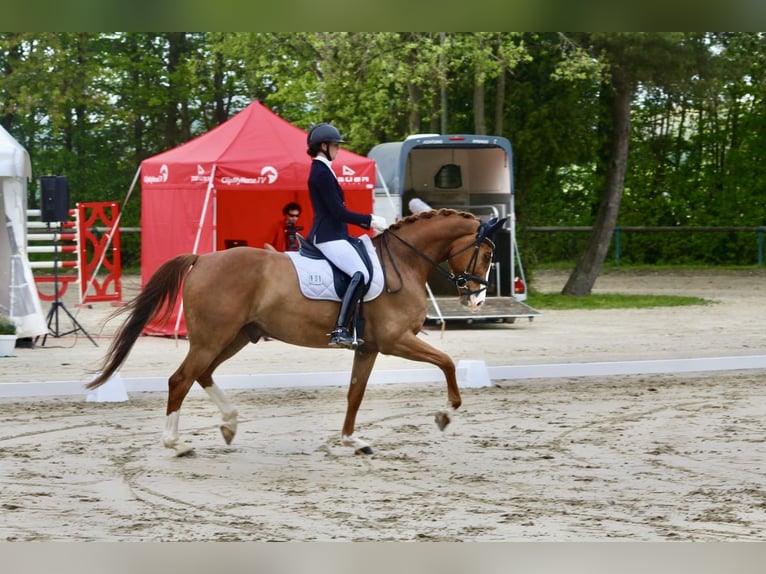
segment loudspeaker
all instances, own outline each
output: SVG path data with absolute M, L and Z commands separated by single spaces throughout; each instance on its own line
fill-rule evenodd
M 68 219 L 70 196 L 70 190 L 66 176 L 41 176 L 40 180 L 41 186 L 40 202 L 41 218 L 43 222 L 62 222 Z

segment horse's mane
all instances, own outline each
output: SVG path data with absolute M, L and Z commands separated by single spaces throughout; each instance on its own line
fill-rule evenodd
M 424 211 L 410 215 L 403 218 L 390 225 L 389 229 L 396 230 L 400 229 L 402 226 L 407 225 L 423 219 L 429 219 L 438 216 L 459 216 L 468 219 L 478 219 L 475 215 L 471 213 L 448 208 L 441 208 L 443 209 Z

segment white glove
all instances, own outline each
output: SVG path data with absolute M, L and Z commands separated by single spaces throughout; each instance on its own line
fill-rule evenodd
M 432 210 L 431 206 L 421 199 L 417 198 L 414 198 L 409 201 L 408 205 L 411 212 L 415 214 L 426 211 Z
M 386 220 L 381 216 L 376 215 L 372 214 L 371 217 L 371 227 L 377 231 L 380 232 L 384 231 L 388 226 Z

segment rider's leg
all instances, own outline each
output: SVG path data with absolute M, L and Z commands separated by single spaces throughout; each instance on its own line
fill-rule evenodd
M 364 287 L 369 281 L 368 272 L 361 258 L 355 248 L 347 240 L 336 240 L 328 242 L 316 243 L 317 248 L 337 267 L 352 278 L 350 283 L 343 297 L 338 318 L 335 328 L 331 334 L 330 345 L 352 348 L 353 349 L 363 344 L 363 340 L 356 340 L 349 334 L 348 325 L 358 302 L 362 296 Z
M 363 339 L 355 339 L 354 335 L 350 334 L 348 325 L 359 301 L 363 294 L 364 282 L 364 276 L 362 272 L 356 272 L 352 277 L 340 305 L 340 309 L 335 328 L 331 333 L 329 345 L 335 347 L 355 348 L 363 344 Z

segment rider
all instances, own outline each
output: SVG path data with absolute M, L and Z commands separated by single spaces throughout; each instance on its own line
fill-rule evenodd
M 333 347 L 344 347 L 353 349 L 363 344 L 363 340 L 355 338 L 349 334 L 348 323 L 370 277 L 362 259 L 350 242 L 347 224 L 351 223 L 366 229 L 384 230 L 387 226 L 385 219 L 379 216 L 354 212 L 345 208 L 344 195 L 330 164 L 338 153 L 342 139 L 338 130 L 332 124 L 322 123 L 311 129 L 307 137 L 308 153 L 313 159 L 307 184 L 315 217 L 307 239 L 318 248 L 326 258 L 342 271 L 350 276 L 351 280 L 342 299 L 336 325 L 330 335 L 329 345 Z

